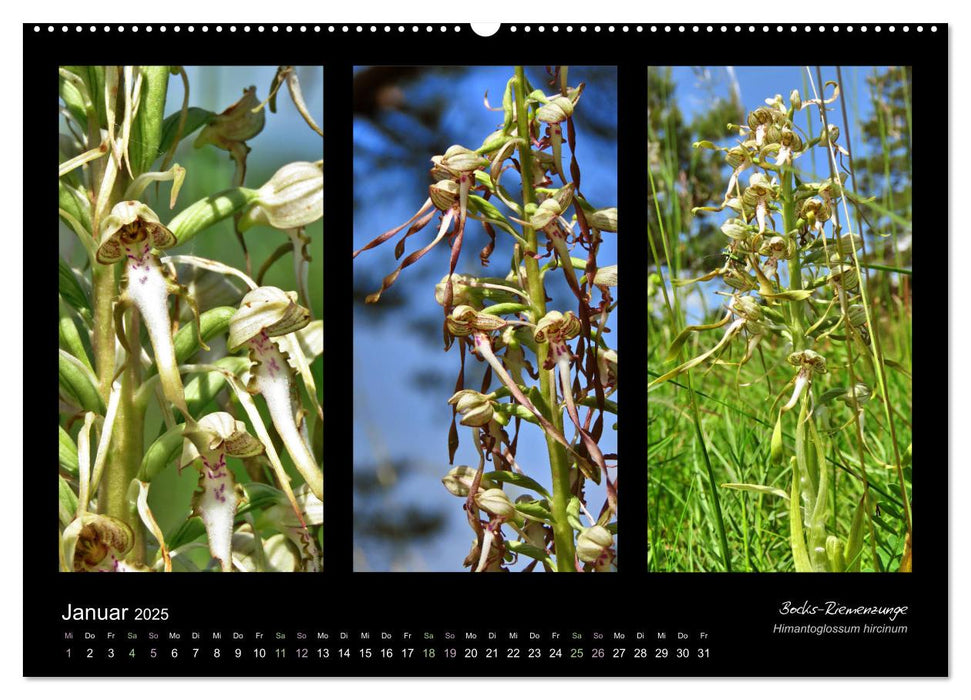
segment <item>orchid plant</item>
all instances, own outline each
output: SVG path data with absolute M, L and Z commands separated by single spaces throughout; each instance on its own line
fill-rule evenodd
M 322 407 L 315 377 L 322 351 L 322 322 L 313 318 L 308 282 L 310 236 L 305 231 L 323 216 L 323 171 L 320 159 L 283 163 L 266 183 L 254 189 L 245 183 L 250 143 L 264 130 L 278 90 L 286 83 L 296 111 L 317 134 L 322 135 L 305 103 L 295 67 L 280 66 L 270 87 L 271 100 L 261 103 L 253 86 L 245 88 L 241 99 L 220 113 L 190 106 L 189 72 L 179 66 L 64 66 L 59 69 L 62 124 L 58 214 L 81 246 L 63 236 L 59 264 L 59 497 L 60 565 L 62 571 L 320 571 L 322 567 Z M 203 175 L 206 149 L 227 150 L 235 168 L 228 186 L 179 209 L 177 203 L 182 183 Z M 215 236 L 227 220 L 242 244 L 245 271 L 224 261 L 193 254 L 189 245 L 198 234 Z M 252 229 L 264 239 L 282 231 L 286 239 L 254 277 L 244 235 Z M 287 253 L 293 256 L 292 290 L 262 283 L 271 265 Z M 165 115 L 172 77 L 182 78 L 182 107 Z M 185 167 L 173 162 L 180 145 L 199 130 Z M 167 213 L 154 204 L 153 191 L 171 182 Z M 180 498 L 178 485 L 191 481 L 191 499 Z
M 429 196 L 410 219 L 386 231 L 353 253 L 355 258 L 404 232 L 396 244 L 395 257 L 402 260 L 366 300 L 376 304 L 404 271 L 444 241 L 450 247 L 449 264 L 433 295 L 442 309 L 445 351 L 457 351 L 460 366 L 454 395 L 440 397 L 454 408 L 448 436 L 448 460 L 453 464 L 464 427 L 478 455 L 478 466 L 454 466 L 442 480 L 447 491 L 461 499 L 474 539 L 463 565 L 476 572 L 506 570 L 521 557 L 529 561 L 523 571 L 611 571 L 616 568 L 617 456 L 604 453 L 600 446 L 608 414 L 616 414 L 617 357 L 610 325 L 616 302 L 617 266 L 598 259 L 603 237 L 617 232 L 617 208 L 593 206 L 583 194 L 574 117 L 585 85 L 570 86 L 565 65 L 548 72 L 551 94 L 533 86 L 520 65 L 506 83 L 500 108 L 501 125 L 477 147 L 453 145 L 431 159 Z M 480 256 L 483 267 L 501 251 L 505 276 L 473 275 L 457 271 L 466 239 L 481 229 L 490 239 Z M 538 430 L 545 439 L 547 464 L 523 463 L 516 452 L 522 430 Z M 486 373 L 478 389 L 466 388 L 467 361 L 482 362 Z M 435 232 L 428 243 L 407 254 L 405 245 L 431 223 Z M 604 502 L 594 505 L 586 487 L 590 481 L 605 486 Z M 561 276 L 571 294 L 552 297 L 550 281 Z M 511 486 L 524 491 L 518 497 L 508 491 Z M 549 492 L 538 479 L 553 484 Z
M 769 440 L 771 464 L 783 467 L 785 490 L 768 483 L 723 483 L 721 487 L 747 493 L 760 500 L 769 495 L 784 500 L 793 568 L 798 572 L 853 572 L 867 560 L 879 571 L 875 527 L 888 527 L 878 518 L 874 493 L 900 504 L 904 546 L 899 570 L 911 570 L 910 493 L 903 478 L 910 451 L 898 445 L 893 408 L 886 398 L 886 372 L 903 368 L 886 357 L 874 333 L 878 320 L 865 280 L 865 242 L 861 215 L 850 216 L 867 202 L 851 190 L 852 161 L 829 114 L 840 93 L 836 82 L 828 82 L 808 100 L 794 89 L 787 100 L 778 94 L 748 113 L 745 124 L 728 126 L 737 137 L 733 145 L 721 146 L 706 140 L 693 146 L 722 152 L 731 175 L 721 204 L 695 208 L 695 213 L 721 213 L 726 241 L 722 264 L 698 279 L 671 278 L 672 290 L 719 279 L 725 285 L 716 292 L 726 298 L 722 320 L 684 327 L 674 338 L 665 359 L 668 368 L 654 371 L 648 394 L 677 379 L 692 393 L 691 377 L 707 365 L 706 373 L 723 374 L 745 393 L 764 383 L 774 423 Z M 890 463 L 876 454 L 865 438 L 875 420 L 890 434 L 894 453 Z M 711 496 L 725 569 L 731 570 L 728 539 L 715 488 Z M 693 336 L 724 328 L 719 339 L 699 342 L 706 349 L 685 360 L 685 348 Z M 893 493 L 874 484 L 873 462 L 884 472 L 892 469 L 899 477 Z M 821 155 L 829 177 L 813 177 L 806 169 L 814 148 Z M 870 398 L 878 396 L 882 415 L 867 415 Z M 789 382 L 773 389 L 771 379 L 780 368 Z M 808 112 L 809 134 L 799 127 L 800 113 Z M 845 453 L 837 444 L 841 436 L 850 446 Z M 714 476 L 709 463 L 709 477 L 714 487 Z

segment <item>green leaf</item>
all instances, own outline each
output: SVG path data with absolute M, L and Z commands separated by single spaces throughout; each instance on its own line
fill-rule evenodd
M 192 516 L 180 524 L 175 533 L 166 536 L 166 542 L 170 550 L 174 550 L 185 544 L 196 540 L 205 535 L 205 528 L 200 518 L 196 516 Z
M 508 471 L 493 471 L 485 474 L 483 476 L 497 482 L 501 482 L 508 483 L 521 488 L 531 490 L 541 494 L 548 499 L 553 498 L 543 486 L 528 476 L 514 472 Z
M 78 476 L 78 456 L 76 444 L 69 434 L 59 424 L 59 467 L 75 478 Z
M 809 298 L 813 292 L 811 289 L 803 289 L 799 290 L 789 290 L 777 293 L 761 293 L 761 296 L 775 300 L 802 301 Z
M 102 129 L 107 129 L 107 111 L 104 97 L 105 93 L 105 66 L 97 65 L 91 65 L 89 66 L 76 66 L 76 73 L 82 77 L 88 87 L 89 92 L 98 117 L 98 126 Z
M 550 555 L 544 550 L 529 544 L 515 540 L 508 540 L 506 544 L 507 549 L 519 555 L 523 555 L 542 562 L 550 562 Z
M 198 415 L 219 393 L 226 386 L 227 380 L 223 374 L 216 372 L 206 372 L 195 377 L 185 385 L 184 392 L 187 406 L 194 415 Z M 237 376 L 247 369 L 251 365 L 247 357 L 230 356 L 221 359 L 213 364 L 222 368 Z
M 770 458 L 773 464 L 781 464 L 783 456 L 782 414 L 781 411 L 778 415 L 772 434 L 770 446 Z
M 163 117 L 170 71 L 168 66 L 141 65 L 138 69 L 142 79 L 142 85 L 138 110 L 132 122 L 128 147 L 129 159 L 135 177 L 151 170 L 152 163 L 165 151 L 159 148 L 162 137 Z
M 70 486 L 64 478 L 58 475 L 59 499 L 59 519 L 62 526 L 67 527 L 74 519 L 78 505 L 78 498 Z
M 58 199 L 59 209 L 62 209 L 83 225 L 90 232 L 91 227 L 90 214 L 90 204 L 84 194 L 80 187 L 74 187 L 67 183 L 63 177 L 58 182 Z M 65 221 L 65 223 L 70 228 L 70 223 Z
M 252 482 L 241 485 L 246 494 L 247 500 L 241 504 L 236 515 L 242 515 L 251 511 L 269 508 L 280 503 L 286 503 L 286 496 L 278 489 L 270 485 L 257 482 Z
M 866 500 L 863 496 L 855 509 L 851 525 L 845 546 L 844 552 L 845 570 L 848 572 L 858 572 L 860 568 L 863 543 L 864 527 L 866 511 Z
M 532 501 L 530 502 L 519 502 L 514 504 L 515 509 L 526 518 L 539 522 L 552 522 L 552 514 L 548 506 L 543 501 Z
M 69 80 L 61 76 L 59 79 L 59 95 L 64 104 L 77 124 L 83 127 L 87 127 L 87 116 L 82 95 L 78 88 Z M 63 66 L 64 69 L 77 76 L 83 81 L 87 76 L 87 71 L 85 67 L 79 66 Z
M 86 368 L 82 363 L 64 350 L 59 350 L 59 386 L 62 394 L 66 400 L 86 411 L 92 411 L 99 415 L 104 415 L 105 407 L 96 384 L 96 379 L 91 371 Z
M 577 404 L 591 408 L 599 408 L 598 402 L 596 396 L 587 396 Z M 616 415 L 618 414 L 618 406 L 617 402 L 606 399 L 604 401 L 604 411 Z
M 181 135 L 180 141 L 211 121 L 215 117 L 216 113 L 197 107 L 188 107 L 185 124 Z M 181 114 L 181 109 L 165 118 L 162 125 L 160 146 L 158 150 L 164 153 L 170 149 L 175 139 Z
M 178 459 L 181 453 L 183 445 L 183 424 L 179 424 L 169 430 L 153 442 L 144 455 L 137 477 L 140 481 L 150 482 L 173 461 Z
M 515 314 L 528 311 L 532 308 L 524 304 L 511 302 L 509 303 L 501 303 L 486 307 L 481 312 L 492 315 Z
M 501 402 L 494 404 L 495 410 L 507 416 L 518 418 L 539 426 L 539 422 L 533 413 L 529 411 L 526 407 L 516 403 L 508 403 Z
M 205 229 L 241 211 L 258 197 L 259 193 L 255 190 L 244 188 L 232 188 L 200 200 L 188 206 L 169 222 L 168 227 L 178 240 L 177 246 L 183 244 Z
M 223 306 L 210 309 L 200 315 L 200 330 L 203 340 L 207 341 L 212 337 L 223 334 L 227 331 L 230 319 L 235 312 L 236 308 Z M 194 323 L 181 327 L 174 337 L 174 344 L 177 362 L 182 365 L 189 359 L 201 348 L 199 344 L 196 329 Z
M 73 270 L 60 256 L 58 260 L 59 270 L 58 287 L 60 295 L 72 306 L 78 310 L 86 309 L 90 311 L 91 307 L 87 295 L 79 283 Z
M 468 198 L 470 212 L 477 214 L 486 222 L 500 228 L 518 239 L 521 238 L 509 222 L 492 203 L 477 195 L 470 194 Z
M 73 319 L 62 298 L 59 298 L 60 311 L 59 326 L 59 343 L 62 348 L 66 350 L 73 356 L 81 361 L 88 369 L 93 371 L 93 366 L 87 354 Z
M 571 499 L 566 510 L 567 520 L 571 527 L 579 532 L 581 532 L 586 529 L 580 520 L 580 516 L 581 504 L 578 498 L 574 496 Z
M 788 501 L 789 495 L 783 490 L 778 488 L 757 484 L 733 483 L 723 483 L 720 487 L 735 490 L 746 491 L 756 493 L 762 495 L 771 495 L 779 497 Z

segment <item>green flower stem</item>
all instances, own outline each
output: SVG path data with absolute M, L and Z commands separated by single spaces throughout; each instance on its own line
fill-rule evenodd
M 96 264 L 92 266 L 93 280 L 93 304 L 94 308 L 93 335 L 92 341 L 96 373 L 99 379 L 99 389 L 103 401 L 107 404 L 115 369 L 115 335 L 113 317 L 113 303 L 116 296 L 116 283 L 114 266 L 105 266 Z
M 783 194 L 783 231 L 787 234 L 795 229 L 797 220 L 793 186 L 793 174 L 791 168 L 785 168 L 782 177 Z M 793 346 L 794 351 L 802 350 L 805 346 L 804 340 L 803 301 L 793 300 L 788 303 Z M 788 263 L 790 290 L 796 291 L 802 289 L 802 272 L 798 248 Z
M 142 460 L 144 413 L 134 404 L 134 389 L 138 384 L 137 363 L 130 361 L 121 378 L 121 391 L 109 453 L 100 490 L 99 512 L 117 518 L 130 526 L 136 538 L 129 558 L 136 563 L 143 563 L 145 551 L 145 540 L 142 525 L 136 511 L 129 503 L 128 494 L 130 483 L 137 476 Z
M 545 434 L 552 473 L 553 496 L 552 509 L 557 572 L 575 571 L 575 549 L 573 531 L 567 519 L 567 509 L 570 499 L 570 464 L 565 450 L 551 435 Z M 524 207 L 535 202 L 535 194 L 532 183 L 533 162 L 526 97 L 528 89 L 523 66 L 515 66 L 515 97 L 518 134 L 521 140 L 519 147 L 523 201 Z M 532 255 L 524 255 L 529 298 L 531 302 L 533 322 L 537 322 L 546 315 L 545 290 L 537 259 Z M 540 369 L 540 390 L 551 410 L 551 422 L 561 433 L 563 428 L 562 411 L 555 409 L 558 405 L 552 370 Z M 538 252 L 537 234 L 534 228 L 524 224 L 523 229 L 528 254 Z M 539 368 L 546 364 L 549 349 L 549 343 L 539 343 L 537 347 L 537 357 Z

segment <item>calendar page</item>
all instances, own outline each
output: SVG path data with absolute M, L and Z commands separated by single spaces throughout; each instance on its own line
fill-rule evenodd
M 924 276 L 946 275 L 947 25 L 553 24 L 464 25 L 288 24 L 24 25 L 24 115 L 37 156 L 26 162 L 26 212 L 52 211 L 57 157 L 58 467 L 33 459 L 25 468 L 25 676 L 746 676 L 947 676 L 947 461 L 939 420 L 943 383 L 913 378 L 946 340 L 947 300 L 913 287 L 915 246 Z M 56 299 L 32 294 L 27 324 L 48 333 Z M 915 501 L 912 445 L 916 435 L 925 445 Z M 28 255 L 43 234 L 32 225 L 23 232 Z

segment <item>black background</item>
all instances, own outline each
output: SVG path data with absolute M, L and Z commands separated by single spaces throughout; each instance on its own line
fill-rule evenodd
M 914 203 L 922 232 L 947 231 L 946 207 L 933 192 L 935 172 L 946 172 L 947 26 L 873 31 L 839 32 L 769 27 L 700 30 L 630 25 L 573 26 L 573 31 L 504 26 L 491 38 L 478 37 L 468 25 L 433 25 L 433 30 L 363 25 L 319 26 L 284 25 L 216 30 L 216 25 L 180 25 L 181 32 L 111 27 L 111 32 L 68 29 L 24 24 L 25 186 L 25 211 L 55 200 L 57 65 L 132 63 L 165 55 L 187 65 L 259 64 L 324 65 L 325 101 L 324 129 L 325 513 L 323 574 L 257 574 L 226 577 L 213 573 L 167 576 L 75 576 L 60 573 L 52 539 L 37 534 L 36 517 L 56 519 L 55 492 L 54 441 L 48 458 L 25 462 L 24 675 L 590 675 L 839 676 L 880 671 L 905 677 L 948 674 L 948 512 L 943 488 L 932 502 L 931 482 L 946 483 L 948 465 L 940 383 L 914 382 L 914 429 L 926 458 L 918 469 L 926 497 L 916 505 L 917 562 L 911 575 L 736 573 L 646 573 L 646 410 L 646 341 L 646 66 L 675 64 L 688 55 L 696 66 L 771 62 L 777 42 L 806 42 L 806 54 L 838 57 L 843 65 L 913 65 Z M 619 573 L 605 576 L 469 576 L 465 574 L 352 573 L 351 413 L 342 407 L 353 391 L 351 334 L 352 66 L 443 64 L 597 64 L 618 66 L 619 208 L 624 214 L 619 257 L 625 261 L 619 309 L 625 397 L 619 423 L 619 453 L 628 467 L 620 494 Z M 256 646 L 251 633 L 298 632 L 350 633 L 350 641 L 328 643 L 354 650 L 349 660 L 298 663 L 291 659 L 193 661 L 187 657 L 106 661 L 104 657 L 67 661 L 63 632 L 75 629 L 75 647 L 84 629 L 190 634 L 222 629 L 225 648 L 232 630 L 246 633 L 245 648 Z M 778 611 L 783 602 L 907 606 L 910 610 L 893 624 L 907 624 L 907 635 L 772 636 L 772 624 L 863 624 L 886 620 L 783 616 Z M 382 646 L 375 638 L 382 632 L 436 633 L 435 647 L 459 647 L 456 660 L 361 659 L 360 648 Z M 914 297 L 914 354 L 918 368 L 932 345 L 940 380 L 947 325 L 947 304 L 918 290 Z M 64 625 L 60 617 L 68 605 L 169 609 L 169 623 Z M 625 658 L 600 661 L 546 658 L 550 646 L 576 646 L 563 637 L 581 631 L 588 651 L 595 631 L 610 637 L 617 631 L 627 633 Z M 519 630 L 521 646 L 543 647 L 543 660 L 464 660 L 460 650 L 472 646 L 505 646 L 504 631 Z M 664 631 L 673 650 L 677 631 L 692 634 L 691 648 L 709 647 L 711 659 L 654 660 L 657 632 Z M 52 333 L 58 289 L 51 271 L 50 314 L 25 314 L 25 339 Z M 545 623 L 554 610 L 574 621 L 566 628 Z M 37 105 L 45 105 L 50 121 L 35 128 Z M 640 645 L 652 652 L 647 660 L 633 660 L 631 649 Z M 522 639 L 530 631 L 542 633 L 538 645 Z M 489 631 L 499 632 L 499 643 L 482 641 Z M 477 644 L 462 639 L 470 631 L 480 635 Z M 41 408 L 51 402 L 47 394 L 35 397 Z M 446 630 L 458 636 L 454 643 L 441 639 Z M 397 639 L 392 646 L 427 646 Z M 34 436 L 25 422 L 25 442 L 37 441 Z M 371 641 L 357 639 L 359 631 L 370 631 Z M 151 645 L 141 633 L 137 646 Z M 564 635 L 555 644 L 548 632 Z

